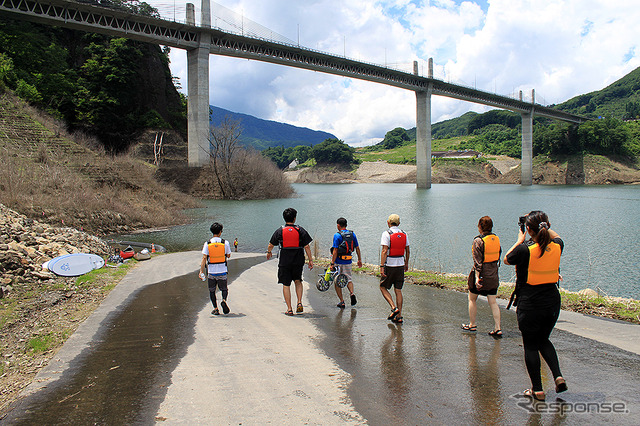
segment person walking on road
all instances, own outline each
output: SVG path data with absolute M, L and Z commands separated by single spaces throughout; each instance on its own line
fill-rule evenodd
M 341 216 L 336 222 L 338 231 L 333 235 L 332 251 L 331 268 L 337 267 L 338 273 L 346 276 L 348 280 L 347 287 L 350 293 L 350 302 L 352 306 L 356 305 L 357 301 L 354 291 L 354 285 L 352 279 L 352 259 L 354 249 L 358 257 L 357 266 L 362 268 L 361 254 L 357 238 L 354 232 L 347 229 L 347 220 Z M 334 285 L 339 301 L 337 307 L 341 308 L 345 308 L 345 304 L 341 288 L 337 285 Z
M 295 288 L 297 299 L 296 313 L 303 313 L 302 295 L 303 297 L 302 272 L 305 261 L 305 252 L 308 259 L 308 265 L 309 269 L 313 269 L 313 261 L 309 245 L 313 240 L 304 228 L 295 224 L 297 212 L 294 208 L 286 208 L 283 213 L 283 217 L 285 221 L 285 225 L 277 229 L 273 234 L 268 245 L 267 252 L 267 259 L 271 259 L 272 255 L 272 251 L 275 246 L 280 246 L 278 270 L 278 283 L 283 285 L 283 295 L 287 308 L 286 315 L 294 316 L 291 299 L 291 282 L 295 282 Z
M 227 260 L 231 255 L 231 251 L 229 243 L 220 237 L 223 229 L 223 224 L 216 222 L 211 225 L 210 230 L 214 236 L 209 241 L 205 242 L 202 251 L 203 254 L 199 274 L 202 280 L 207 278 L 210 295 L 210 299 L 213 305 L 212 315 L 219 315 L 219 311 L 216 298 L 216 288 L 219 288 L 222 297 L 221 306 L 224 314 L 228 314 L 230 310 L 227 303 L 228 294 L 227 275 L 228 270 L 227 265 Z
M 479 295 L 486 296 L 494 318 L 494 329 L 488 334 L 496 338 L 501 338 L 502 336 L 499 306 L 496 301 L 499 282 L 498 270 L 500 262 L 501 249 L 499 237 L 492 233 L 493 222 L 489 216 L 483 216 L 478 223 L 479 235 L 474 238 L 472 246 L 473 267 L 469 276 L 468 285 L 468 308 L 470 323 L 461 325 L 463 330 L 476 333 L 477 300 Z
M 558 284 L 562 278 L 559 273 L 560 260 L 564 245 L 563 241 L 556 232 L 551 229 L 548 217 L 543 211 L 532 211 L 526 216 L 520 218 L 521 227 L 516 242 L 505 255 L 504 264 L 516 266 L 516 287 L 509 305 L 517 306 L 517 321 L 523 340 L 525 364 L 531 381 L 531 388 L 524 391 L 524 395 L 543 402 L 545 398 L 541 377 L 541 354 L 553 374 L 556 394 L 568 390 L 566 382 L 562 376 L 556 351 L 549 337 L 557 321 L 560 312 L 561 300 Z M 527 233 L 531 236 L 531 240 L 525 242 L 525 226 Z
M 380 269 L 381 276 L 380 287 L 381 292 L 384 298 L 391 307 L 391 313 L 387 318 L 396 323 L 403 323 L 402 311 L 403 301 L 402 289 L 404 281 L 404 274 L 408 269 L 410 253 L 409 244 L 409 240 L 407 234 L 398 227 L 400 223 L 400 217 L 396 214 L 391 214 L 387 221 L 388 229 L 382 233 L 381 240 L 381 244 L 382 248 L 381 252 Z M 395 304 L 389 291 L 393 285 L 396 298 Z

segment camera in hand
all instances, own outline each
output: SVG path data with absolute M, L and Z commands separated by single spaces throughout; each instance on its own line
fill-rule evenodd
M 521 216 L 520 218 L 519 216 L 519 220 L 518 224 L 523 234 L 525 233 L 525 225 L 527 217 L 528 216 Z

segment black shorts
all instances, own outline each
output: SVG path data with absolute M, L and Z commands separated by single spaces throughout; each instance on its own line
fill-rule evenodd
M 217 287 L 219 288 L 222 293 L 222 291 L 226 291 L 228 290 L 227 283 L 227 275 L 226 275 L 218 277 L 212 276 L 208 276 L 208 287 L 210 292 L 214 292 L 215 293 Z
M 474 285 L 473 289 L 469 289 L 469 292 L 475 294 L 484 296 L 493 295 L 497 295 L 497 292 L 498 288 L 497 288 L 490 290 L 478 290 Z
M 397 289 L 402 289 L 404 281 L 404 266 L 399 266 L 395 267 L 385 266 L 385 271 L 386 277 L 382 278 L 381 277 L 380 286 L 385 287 L 388 291 L 393 286 Z
M 290 286 L 292 281 L 302 281 L 302 274 L 304 264 L 298 265 L 278 266 L 278 283 L 286 286 Z

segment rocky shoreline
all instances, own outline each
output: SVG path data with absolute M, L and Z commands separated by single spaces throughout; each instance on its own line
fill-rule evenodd
M 72 228 L 59 228 L 26 217 L 0 204 L 0 271 L 2 275 L 0 290 L 0 297 L 9 292 L 16 286 L 27 283 L 31 285 L 61 278 L 51 272 L 42 268 L 43 263 L 58 256 L 74 253 L 92 253 L 104 256 L 109 254 L 109 246 L 101 239 Z
M 47 364 L 64 342 L 104 299 L 117 280 L 109 274 L 106 278 L 80 284 L 75 277 L 69 278 L 58 276 L 42 268 L 42 263 L 61 255 L 72 253 L 92 253 L 104 256 L 109 254 L 109 246 L 99 238 L 72 228 L 55 227 L 29 218 L 0 204 L 0 422 L 8 406 L 33 379 L 40 369 Z

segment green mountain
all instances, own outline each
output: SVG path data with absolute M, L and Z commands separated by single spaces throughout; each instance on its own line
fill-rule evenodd
M 605 88 L 601 90 L 577 96 L 556 106 L 558 109 L 592 118 L 604 117 L 608 115 L 623 120 L 640 118 L 640 68 L 638 68 Z
M 604 89 L 575 97 L 561 104 L 555 106 L 555 108 L 594 119 L 579 126 L 538 117 L 534 118 L 534 132 L 533 149 L 534 155 L 567 155 L 588 153 L 602 155 L 620 155 L 631 157 L 640 156 L 640 67 Z M 520 157 L 520 134 L 521 118 L 519 114 L 508 111 L 495 109 L 482 114 L 469 112 L 459 117 L 432 124 L 432 135 L 434 139 L 446 139 L 462 137 L 462 141 L 456 141 L 454 149 L 468 149 L 490 154 Z M 383 140 L 368 149 L 377 150 L 413 143 L 416 137 L 416 128 L 406 130 L 398 128 L 388 132 Z
M 6 86 L 21 98 L 61 120 L 71 132 L 79 131 L 97 138 L 109 152 L 124 152 L 147 129 L 172 129 L 186 136 L 186 101 L 175 88 L 169 66 L 168 50 L 163 50 L 158 46 L 122 38 L 111 37 L 37 24 L 0 16 L 0 93 Z
M 210 121 L 212 127 L 216 127 L 227 117 L 234 121 L 238 121 L 242 129 L 242 133 L 240 137 L 242 144 L 248 147 L 252 147 L 258 150 L 263 150 L 272 147 L 280 147 L 287 148 L 301 145 L 310 146 L 318 144 L 328 139 L 337 139 L 335 136 L 329 133 L 291 125 L 274 121 L 264 120 L 250 115 L 234 112 L 214 106 L 209 106 L 212 113 Z

